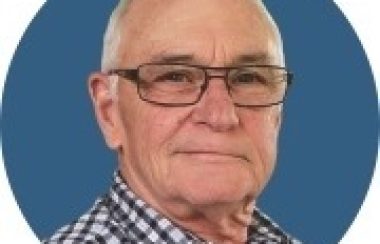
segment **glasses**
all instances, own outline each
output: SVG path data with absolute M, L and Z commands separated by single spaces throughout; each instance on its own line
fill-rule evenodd
M 264 107 L 279 104 L 284 101 L 287 91 L 288 86 L 291 84 L 293 75 L 283 67 L 270 65 L 246 65 L 234 67 L 209 67 L 197 65 L 161 63 L 149 63 L 140 65 L 135 69 L 113 69 L 108 72 L 109 75 L 117 75 L 136 83 L 139 96 L 144 101 L 158 105 L 165 106 L 182 106 L 193 105 L 199 102 L 207 88 L 211 79 L 216 78 L 223 79 L 227 90 L 235 106 L 244 107 Z

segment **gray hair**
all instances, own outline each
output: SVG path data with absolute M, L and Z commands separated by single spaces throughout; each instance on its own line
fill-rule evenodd
M 121 28 L 121 19 L 127 11 L 129 6 L 134 0 L 119 0 L 118 4 L 111 14 L 104 36 L 103 43 L 103 48 L 101 64 L 101 70 L 105 72 L 113 68 L 118 67 L 120 61 L 118 52 L 122 37 Z M 277 25 L 265 6 L 262 0 L 250 0 L 257 2 L 263 11 L 264 15 L 266 15 L 270 23 L 274 30 L 275 34 L 278 38 L 281 50 L 280 53 L 282 61 L 284 63 L 284 58 L 282 48 L 282 40 L 280 32 Z M 112 96 L 115 96 L 117 92 L 118 77 L 113 75 L 110 79 L 110 92 Z
M 104 35 L 103 44 L 103 48 L 101 64 L 101 68 L 102 72 L 106 72 L 109 70 L 118 66 L 119 60 L 118 50 L 121 42 L 122 35 L 120 25 L 120 21 L 123 16 L 126 12 L 130 3 L 134 0 L 119 0 L 119 3 L 113 11 L 111 15 Z M 109 77 L 109 94 L 113 99 L 117 99 L 118 84 L 119 78 L 115 75 Z
M 104 35 L 103 45 L 103 49 L 101 65 L 101 69 L 103 72 L 118 66 L 119 58 L 118 51 L 122 36 L 120 25 L 120 20 L 127 11 L 128 7 L 134 0 L 119 0 L 118 4 L 112 13 L 109 20 L 107 28 Z M 281 46 L 282 46 L 282 40 L 280 32 L 277 25 L 271 15 L 266 8 L 262 0 L 253 0 L 259 4 L 274 30 L 276 36 L 277 36 Z
M 128 9 L 128 7 L 133 0 L 119 0 L 118 4 L 112 13 L 109 20 L 107 28 L 104 35 L 103 44 L 103 49 L 101 65 L 101 69 L 103 72 L 108 70 L 117 66 L 119 60 L 118 51 L 122 36 L 120 25 L 120 20 Z

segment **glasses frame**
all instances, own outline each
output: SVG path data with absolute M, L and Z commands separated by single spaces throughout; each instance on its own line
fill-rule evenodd
M 288 89 L 293 82 L 294 74 L 284 67 L 276 65 L 241 65 L 237 66 L 215 67 L 206 66 L 180 63 L 144 63 L 137 66 L 137 68 L 131 69 L 112 69 L 107 72 L 107 75 L 117 75 L 128 80 L 129 81 L 136 84 L 137 88 L 137 92 L 140 99 L 146 102 L 157 105 L 168 107 L 178 107 L 194 105 L 200 101 L 204 93 L 207 89 L 212 78 L 222 78 L 230 95 L 230 90 L 228 82 L 229 72 L 230 74 L 231 70 L 249 67 L 267 68 L 271 68 L 285 71 L 286 80 L 282 81 L 287 83 L 287 84 L 283 98 L 280 101 L 266 104 L 254 105 L 248 105 L 236 103 L 234 101 L 234 106 L 251 108 L 256 107 L 268 107 L 280 104 L 284 102 L 286 97 L 287 97 Z M 141 94 L 141 83 L 145 81 L 139 78 L 139 70 L 143 67 L 149 65 L 178 65 L 190 67 L 197 68 L 203 71 L 205 76 L 205 80 L 201 87 L 201 90 L 197 98 L 194 102 L 182 103 L 168 103 L 153 101 L 146 98 Z M 210 75 L 208 71 L 224 71 L 224 75 Z

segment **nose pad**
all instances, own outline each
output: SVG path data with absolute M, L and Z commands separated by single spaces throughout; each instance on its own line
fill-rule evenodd
M 227 77 L 225 76 L 218 75 L 214 75 L 212 76 L 208 76 L 206 77 L 206 81 L 204 89 L 205 89 L 204 93 L 208 93 L 213 92 L 213 90 L 218 89 L 219 89 L 223 90 L 223 94 L 225 92 L 227 92 L 228 97 L 231 102 L 232 102 L 230 91 L 230 88 L 227 81 Z M 219 83 L 223 83 L 224 85 L 223 89 L 221 86 L 220 88 L 218 87 L 223 85 Z M 221 90 L 220 92 L 222 92 Z M 205 95 L 207 94 L 203 94 Z
M 231 96 L 230 92 L 230 88 L 227 81 L 228 77 L 225 75 L 207 75 L 206 77 L 206 81 L 205 86 L 207 86 L 203 89 L 207 89 L 207 88 L 209 85 L 210 81 L 214 80 L 212 79 L 217 79 L 222 81 L 224 84 L 227 91 L 229 95 L 230 96 Z
M 231 95 L 231 91 L 230 87 L 228 83 L 228 71 L 226 71 L 217 67 L 211 69 L 206 72 L 205 81 L 206 81 L 203 88 L 203 93 L 208 93 L 210 92 L 210 88 L 211 90 L 213 85 L 218 85 L 218 83 L 223 82 L 224 84 L 224 90 L 227 91 L 228 97 L 228 101 L 229 99 L 232 103 L 233 104 Z M 217 72 L 217 74 L 209 74 L 210 71 Z M 223 73 L 219 73 L 222 71 L 223 71 Z M 203 94 L 204 97 L 205 94 Z
M 206 124 L 215 130 L 221 131 L 228 130 L 234 127 L 239 124 L 239 120 L 236 112 L 236 108 L 232 100 L 227 82 L 225 76 L 217 75 L 207 76 L 207 78 L 204 89 L 205 89 L 202 97 L 196 107 L 194 112 L 195 122 Z

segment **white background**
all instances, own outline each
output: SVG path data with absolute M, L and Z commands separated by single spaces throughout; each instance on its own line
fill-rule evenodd
M 45 1 L 41 0 L 0 0 L 0 79 L 1 91 L 3 91 L 3 87 L 10 62 L 19 41 L 27 26 L 37 11 Z M 375 0 L 335 0 L 356 30 L 364 46 L 373 69 L 378 89 L 380 84 L 380 33 L 379 29 L 380 21 L 380 4 Z M 3 163 L 3 158 L 1 156 L 0 170 L 0 243 L 39 243 L 23 218 L 9 186 Z M 366 199 L 355 221 L 340 243 L 345 244 L 362 244 L 379 242 L 380 236 L 380 231 L 379 227 L 380 219 L 380 167 L 378 162 L 376 172 Z

